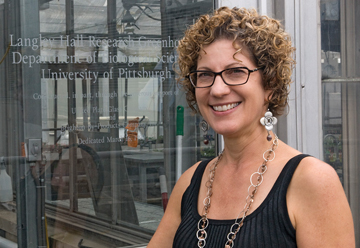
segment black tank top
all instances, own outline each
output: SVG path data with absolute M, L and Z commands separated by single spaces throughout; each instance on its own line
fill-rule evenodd
M 309 155 L 300 154 L 289 160 L 280 174 L 268 195 L 260 206 L 253 212 L 245 218 L 244 223 L 236 237 L 233 248 L 254 248 L 256 247 L 261 248 L 267 247 L 281 248 L 288 248 L 297 247 L 296 242 L 295 230 L 292 225 L 288 213 L 286 201 L 286 196 L 287 190 L 295 170 L 302 159 Z M 197 207 L 198 195 L 200 187 L 202 176 L 209 160 L 200 163 L 195 172 L 188 187 L 183 195 L 181 206 L 181 222 L 175 235 L 173 244 L 173 248 L 196 248 L 198 240 L 196 236 L 198 220 L 202 217 L 198 214 Z M 217 220 L 209 219 L 209 225 L 206 229 L 207 235 L 205 248 L 223 248 L 227 239 L 226 238 L 231 226 L 235 220 Z

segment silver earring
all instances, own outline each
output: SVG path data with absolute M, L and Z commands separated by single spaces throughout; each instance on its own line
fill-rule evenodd
M 204 139 L 203 141 L 206 146 L 209 142 L 208 138 L 207 137 L 207 132 L 209 129 L 209 124 L 204 120 L 203 119 L 200 123 L 200 127 L 204 133 Z
M 268 110 L 265 114 L 265 116 L 260 119 L 260 123 L 265 127 L 268 133 L 267 140 L 270 141 L 272 140 L 272 136 L 271 136 L 270 132 L 276 124 L 277 122 L 277 118 L 273 116 L 272 112 L 268 109 Z

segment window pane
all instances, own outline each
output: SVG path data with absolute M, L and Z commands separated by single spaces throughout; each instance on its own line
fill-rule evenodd
M 359 221 L 360 213 L 360 192 L 359 181 L 360 175 L 358 167 L 360 143 L 360 134 L 358 130 L 360 119 L 360 103 L 359 99 L 360 87 L 360 74 L 358 66 L 360 59 L 359 39 L 360 29 L 358 25 L 359 19 L 360 1 L 327 0 L 321 0 L 321 38 L 322 60 L 322 79 L 323 121 L 323 136 L 324 159 L 335 168 L 343 184 L 344 188 L 349 200 L 354 219 L 357 247 L 360 246 L 360 225 Z

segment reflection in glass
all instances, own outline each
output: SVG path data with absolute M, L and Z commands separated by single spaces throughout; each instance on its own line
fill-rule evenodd
M 30 237 L 22 242 L 41 240 L 43 245 L 43 228 L 46 224 L 51 247 L 69 245 L 77 247 L 121 247 L 148 241 L 163 215 L 167 200 L 176 181 L 176 171 L 183 172 L 199 160 L 215 157 L 216 134 L 210 130 L 206 135 L 199 129 L 200 117 L 189 112 L 184 94 L 176 85 L 175 63 L 177 58 L 176 47 L 187 25 L 192 24 L 194 19 L 213 8 L 212 0 L 201 1 L 83 0 L 34 1 L 25 6 L 8 4 L 0 0 L 0 17 L 11 17 L 4 23 L 0 23 L 0 29 L 3 33 L 0 50 L 11 40 L 26 40 L 33 43 L 11 48 L 11 56 L 36 56 L 35 63 L 25 60 L 13 64 L 13 57 L 7 58 L 1 68 L 0 78 L 1 88 L 7 91 L 1 93 L 1 99 L 6 99 L 5 104 L 1 105 L 1 112 L 7 117 L 1 120 L 2 136 L 9 141 L 2 150 L 7 155 L 17 155 L 6 166 L 13 181 L 17 182 L 18 169 L 29 177 L 21 186 L 28 190 L 24 198 L 20 188 L 16 188 L 17 200 L 24 199 L 18 206 L 9 205 L 9 212 L 16 208 L 18 216 L 24 219 L 23 235 Z M 25 146 L 32 137 L 41 138 L 41 158 L 33 164 L 26 160 L 26 155 L 19 154 L 21 145 Z M 40 188 L 45 201 L 29 210 L 35 200 L 26 198 Z M 28 214 L 43 223 L 40 229 L 33 220 L 26 224 Z M 177 133 L 180 118 L 183 122 L 182 134 Z M 39 183 L 43 177 L 45 186 L 31 182 L 35 178 Z M 29 167 L 34 174 L 34 178 L 24 170 Z M 183 108 L 182 116 L 177 115 L 177 108 Z M 24 115 L 29 121 L 36 118 L 36 122 L 24 122 Z M 177 143 L 177 136 L 182 136 L 181 143 Z M 182 159 L 181 163 L 176 158 L 178 154 Z M 26 13 L 26 18 L 18 13 Z M 27 34 L 32 37 L 22 37 Z M 9 15 L 6 8 L 10 8 Z
M 191 114 L 187 108 L 183 93 L 177 88 L 174 67 L 176 60 L 176 47 L 186 23 L 192 23 L 192 19 L 212 8 L 212 2 L 187 4 L 168 1 L 162 17 L 160 1 L 121 1 L 105 1 L 75 1 L 73 11 L 68 12 L 65 1 L 50 2 L 41 9 L 41 31 L 44 37 L 52 41 L 43 44 L 40 51 L 45 60 L 41 67 L 42 85 L 41 97 L 43 112 L 43 138 L 48 159 L 47 182 L 49 189 L 46 196 L 48 205 L 83 214 L 119 225 L 128 224 L 133 228 L 139 227 L 143 230 L 155 230 L 163 214 L 165 201 L 164 194 L 168 197 L 175 182 L 175 172 L 178 168 L 183 172 L 198 160 L 215 157 L 215 134 L 211 131 L 204 137 L 199 128 L 200 118 Z M 174 161 L 177 150 L 175 139 L 176 117 L 175 112 L 177 106 L 185 106 L 184 125 L 182 144 L 182 165 Z M 113 23 L 107 15 L 113 15 L 115 18 Z M 73 13 L 74 18 L 72 23 L 69 14 Z M 159 181 L 165 177 L 165 186 Z M 71 141 L 72 135 L 76 140 Z

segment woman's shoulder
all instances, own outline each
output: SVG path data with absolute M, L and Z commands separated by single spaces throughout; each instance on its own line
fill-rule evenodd
M 321 190 L 329 185 L 333 185 L 339 187 L 339 185 L 342 189 L 339 177 L 337 173 L 334 168 L 330 165 L 312 156 L 307 156 L 301 160 L 298 167 L 295 172 L 293 179 L 293 184 L 298 184 L 296 185 L 301 186 L 304 188 L 317 187 L 311 191 L 316 191 L 317 189 Z
M 342 198 L 347 203 L 343 187 L 336 171 L 332 166 L 312 156 L 309 156 L 302 159 L 294 173 L 292 180 L 289 186 L 289 194 L 290 199 L 295 199 L 295 202 L 300 203 L 309 203 L 309 206 L 314 203 L 318 203 L 317 209 L 325 208 L 330 205 L 332 201 L 336 201 Z M 304 205 L 300 204 L 299 206 Z
M 285 153 L 284 161 L 291 160 L 289 159 L 297 157 L 301 158 L 297 166 L 289 186 L 289 191 L 295 190 L 299 190 L 301 192 L 306 192 L 306 195 L 309 196 L 313 194 L 318 194 L 323 192 L 323 190 L 329 190 L 330 186 L 338 190 L 344 191 L 343 190 L 338 174 L 332 166 L 319 159 L 315 157 L 310 154 L 304 154 L 288 146 L 284 149 L 283 153 Z
M 350 209 L 344 190 L 338 175 L 334 168 L 330 165 L 312 156 L 309 156 L 302 159 L 295 171 L 287 192 L 287 204 L 290 218 L 293 225 L 296 230 L 298 246 L 309 247 L 319 246 L 323 245 L 327 247 L 341 247 L 340 243 L 344 242 L 349 245 L 344 247 L 352 247 L 353 230 L 353 226 Z
M 317 183 L 321 183 L 325 180 L 339 181 L 339 178 L 336 172 L 332 166 L 316 158 L 310 154 L 304 154 L 297 150 L 289 146 L 284 143 L 283 148 L 280 152 L 281 160 L 284 165 L 289 161 L 294 158 L 299 157 L 301 159 L 296 169 L 292 180 L 292 184 L 298 183 L 300 184 Z

